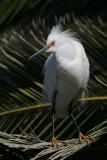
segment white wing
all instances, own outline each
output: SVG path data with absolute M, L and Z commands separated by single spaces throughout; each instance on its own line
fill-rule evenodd
M 44 91 L 43 89 L 44 98 L 48 100 L 48 101 L 52 101 L 52 96 L 55 90 L 56 86 L 57 77 L 56 70 L 56 64 L 57 66 L 56 62 L 57 64 L 56 59 L 54 55 L 55 54 L 51 54 L 48 58 L 45 63 L 43 73 L 44 71 Z
M 77 59 L 78 63 L 76 63 L 80 65 L 78 67 L 78 71 L 80 71 L 80 72 L 82 76 L 81 78 L 80 76 L 81 82 L 81 88 L 85 88 L 84 89 L 87 87 L 88 79 L 89 81 L 90 69 L 89 62 L 87 56 L 85 52 L 85 50 L 82 44 L 76 41 L 74 42 L 75 46 L 75 47 L 77 51 L 78 58 Z M 79 73 L 78 74 L 79 76 Z
M 83 66 L 79 67 L 83 70 L 81 70 L 82 76 L 81 80 L 82 84 L 81 82 L 81 87 L 77 95 L 77 96 L 74 101 L 78 101 L 76 100 L 80 98 L 86 98 L 84 97 L 88 96 L 88 94 L 87 87 L 90 74 L 90 67 L 88 58 L 85 52 L 85 51 L 84 47 L 79 43 L 78 42 L 74 43 L 77 45 L 77 48 L 81 48 L 81 58 L 80 56 L 81 64 Z M 82 101 L 82 104 L 86 103 L 84 102 L 86 101 Z

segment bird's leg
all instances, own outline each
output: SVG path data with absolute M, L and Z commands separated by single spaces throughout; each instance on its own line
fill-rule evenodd
M 52 145 L 54 148 L 55 144 L 58 149 L 58 140 L 56 140 L 54 133 L 54 128 L 55 118 L 55 114 L 53 112 L 52 119 Z
M 55 125 L 54 127 L 55 119 L 55 107 L 56 97 L 57 91 L 54 91 L 54 93 L 52 99 L 52 146 L 54 147 L 56 145 L 58 149 L 57 141 L 54 135 L 54 129 Z
M 54 126 L 55 118 L 55 114 L 53 114 L 52 117 L 52 146 L 54 147 L 55 142 L 54 133 Z
M 94 141 L 94 138 L 88 135 L 81 134 L 83 133 L 81 132 L 79 127 L 76 121 L 74 116 L 73 116 L 72 112 L 69 113 L 69 114 L 73 121 L 76 127 L 79 134 L 79 142 L 81 143 L 82 140 L 86 141 L 88 143 L 90 141 Z M 70 112 L 71 110 L 72 109 L 69 110 Z
M 54 135 L 54 126 L 55 118 L 55 114 L 53 114 L 52 119 L 52 145 L 53 147 L 56 146 L 58 150 L 58 143 L 61 143 L 66 144 L 66 141 L 56 139 Z
M 55 137 L 54 131 L 55 125 L 54 126 L 55 122 L 55 106 L 56 96 L 57 92 L 55 91 L 53 95 L 52 102 L 52 144 L 53 148 L 55 145 L 58 149 L 58 143 L 66 143 L 66 142 L 61 140 L 57 140 Z
M 53 114 L 52 119 L 52 147 L 56 146 L 58 150 L 59 145 L 58 147 L 59 142 L 60 143 L 62 143 L 66 145 L 66 140 L 60 140 L 55 138 L 54 131 L 54 126 L 55 118 L 55 114 Z M 54 113 L 54 112 L 53 111 L 53 113 Z

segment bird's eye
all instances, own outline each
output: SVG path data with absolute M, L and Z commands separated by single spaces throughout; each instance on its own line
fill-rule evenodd
M 49 43 L 47 45 L 48 49 L 49 48 L 55 45 L 55 41 L 53 41 Z
M 52 41 L 51 44 L 53 47 L 55 45 L 55 41 Z

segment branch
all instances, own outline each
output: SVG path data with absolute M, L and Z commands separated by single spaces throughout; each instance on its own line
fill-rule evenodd
M 84 141 L 83 140 L 80 144 L 78 138 L 76 139 L 66 140 L 66 143 L 59 143 L 58 146 L 59 146 L 58 149 L 55 145 L 54 149 L 51 144 L 51 142 L 46 142 L 41 140 L 37 137 L 33 135 L 28 134 L 24 135 L 8 134 L 4 132 L 0 132 L 0 144 L 7 150 L 8 147 L 9 152 L 12 153 L 14 148 L 14 152 L 18 153 L 16 154 L 21 153 L 18 155 L 24 155 L 23 158 L 25 158 L 26 153 L 31 152 L 32 150 L 32 154 L 29 159 L 33 160 L 38 159 L 41 157 L 44 158 L 44 157 L 48 157 L 47 159 L 55 160 L 55 159 L 59 158 L 62 160 L 66 159 L 67 158 L 85 147 L 88 145 L 89 145 L 93 142 L 91 140 L 88 144 Z M 97 126 L 87 133 L 95 139 L 95 141 L 96 141 L 101 138 L 104 134 L 107 134 L 107 121 L 106 121 L 101 124 Z

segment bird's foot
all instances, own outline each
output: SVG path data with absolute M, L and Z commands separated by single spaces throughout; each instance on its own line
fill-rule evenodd
M 94 142 L 95 141 L 94 138 L 89 135 L 85 135 L 80 132 L 79 134 L 79 138 L 80 144 L 82 140 L 86 141 L 88 144 L 90 141 Z
M 59 148 L 58 144 L 61 143 L 67 144 L 66 143 L 66 141 L 61 140 L 57 140 L 54 136 L 52 139 L 52 147 L 55 147 L 56 145 L 57 149 Z

